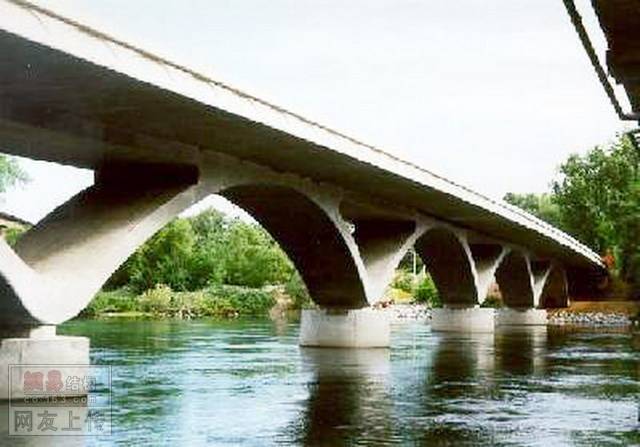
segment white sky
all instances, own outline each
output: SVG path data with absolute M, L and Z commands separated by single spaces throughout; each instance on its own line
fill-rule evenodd
M 572 152 L 583 152 L 610 139 L 625 126 L 616 117 L 588 61 L 560 0 L 458 0 L 454 2 L 415 0 L 162 0 L 42 0 L 38 3 L 217 78 L 394 153 L 487 194 L 500 197 L 506 192 L 545 192 L 560 163 Z M 22 160 L 33 181 L 21 189 L 8 192 L 0 208 L 35 222 L 57 205 L 92 182 L 92 172 L 45 163 Z M 600 51 L 604 47 L 587 0 L 577 1 Z

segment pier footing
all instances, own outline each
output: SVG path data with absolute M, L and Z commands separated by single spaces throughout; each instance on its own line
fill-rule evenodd
M 67 377 L 82 376 L 79 371 L 85 371 L 81 368 L 89 364 L 89 341 L 88 337 L 64 336 L 58 336 L 55 332 L 55 326 L 40 326 L 42 327 L 14 330 L 0 329 L 2 337 L 0 344 L 0 400 L 15 399 L 26 397 L 32 397 L 41 394 L 48 396 L 56 396 L 57 384 L 65 384 Z
M 547 311 L 543 309 L 522 308 L 503 308 L 496 311 L 496 325 L 518 325 L 522 326 L 541 325 L 547 325 Z
M 388 317 L 385 313 L 368 308 L 363 309 L 311 309 L 302 311 L 299 344 L 308 347 L 360 348 L 385 348 L 390 346 L 390 326 Z

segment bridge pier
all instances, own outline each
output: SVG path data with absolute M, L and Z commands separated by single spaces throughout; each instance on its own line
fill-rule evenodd
M 495 324 L 495 310 L 491 308 L 480 308 L 479 306 L 461 305 L 449 305 L 445 304 L 443 308 L 433 310 L 432 315 L 431 326 L 432 330 L 441 331 L 480 332 L 493 332 Z
M 496 311 L 496 325 L 507 326 L 522 326 L 543 325 L 547 325 L 547 312 L 545 309 L 541 309 L 517 307 L 505 307 Z
M 59 379 L 64 385 L 67 377 L 76 376 L 81 376 L 77 368 L 89 365 L 89 339 L 85 337 L 56 335 L 56 327 L 52 325 L 43 325 L 34 327 L 4 327 L 0 329 L 0 400 L 20 398 L 40 392 L 47 396 L 56 396 L 56 390 L 47 386 L 48 372 L 52 370 L 60 371 Z M 25 384 L 25 373 L 30 373 L 35 381 L 30 383 L 30 389 Z
M 376 311 L 371 308 L 353 309 L 332 308 L 304 309 L 301 316 L 299 345 L 307 347 L 358 348 L 386 348 L 390 346 L 390 324 L 387 315 L 383 312 Z

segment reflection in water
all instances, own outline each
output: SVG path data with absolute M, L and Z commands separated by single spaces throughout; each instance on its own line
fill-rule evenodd
M 631 445 L 640 443 L 637 418 L 639 339 L 626 330 L 585 331 L 562 328 L 501 329 L 494 334 L 432 333 L 427 325 L 408 323 L 394 326 L 391 350 L 364 350 L 302 349 L 297 346 L 297 322 L 237 321 L 217 322 L 119 322 L 91 321 L 70 323 L 60 330 L 69 334 L 92 336 L 92 362 L 113 365 L 113 435 L 108 438 L 26 438 L 0 439 L 0 445 L 36 446 L 45 445 L 249 445 L 253 446 L 280 445 L 493 445 Z M 6 413 L 0 419 L 6 425 Z
M 523 326 L 521 327 L 513 326 L 511 327 L 502 327 L 498 328 L 495 334 L 495 354 L 496 368 L 500 375 L 504 376 L 508 374 L 518 376 L 522 376 L 538 374 L 542 373 L 545 366 L 545 361 L 547 342 L 547 326 Z
M 306 445 L 335 445 L 336 441 L 351 444 L 362 438 L 386 440 L 390 438 L 391 430 L 391 405 L 388 387 L 390 363 L 390 352 L 386 349 L 365 349 L 353 351 L 338 349 L 304 348 L 301 352 L 302 362 L 311 370 L 312 378 L 308 383 L 309 397 L 299 420 L 295 421 L 293 426 L 299 440 Z

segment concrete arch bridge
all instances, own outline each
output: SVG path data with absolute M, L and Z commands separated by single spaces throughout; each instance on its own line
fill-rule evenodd
M 272 234 L 296 265 L 320 309 L 303 315 L 301 343 L 310 345 L 387 346 L 389 325 L 369 307 L 380 299 L 402 257 L 414 245 L 434 279 L 446 307 L 434 316 L 433 329 L 491 329 L 494 324 L 493 310 L 479 309 L 495 276 L 508 308 L 497 318 L 504 323 L 540 323 L 546 303 L 565 304 L 569 293 L 588 284 L 603 271 L 599 256 L 570 236 L 513 206 L 481 195 L 438 175 L 253 96 L 50 11 L 20 0 L 0 0 L 0 148 L 7 153 L 90 169 L 95 171 L 95 184 L 67 201 L 31 229 L 14 249 L 0 243 L 0 322 L 6 339 L 15 340 L 5 350 L 28 357 L 36 349 L 34 340 L 55 344 L 61 357 L 86 356 L 86 343 L 53 337 L 54 327 L 80 312 L 111 274 L 142 243 L 183 210 L 210 194 L 221 194 L 250 213 Z

